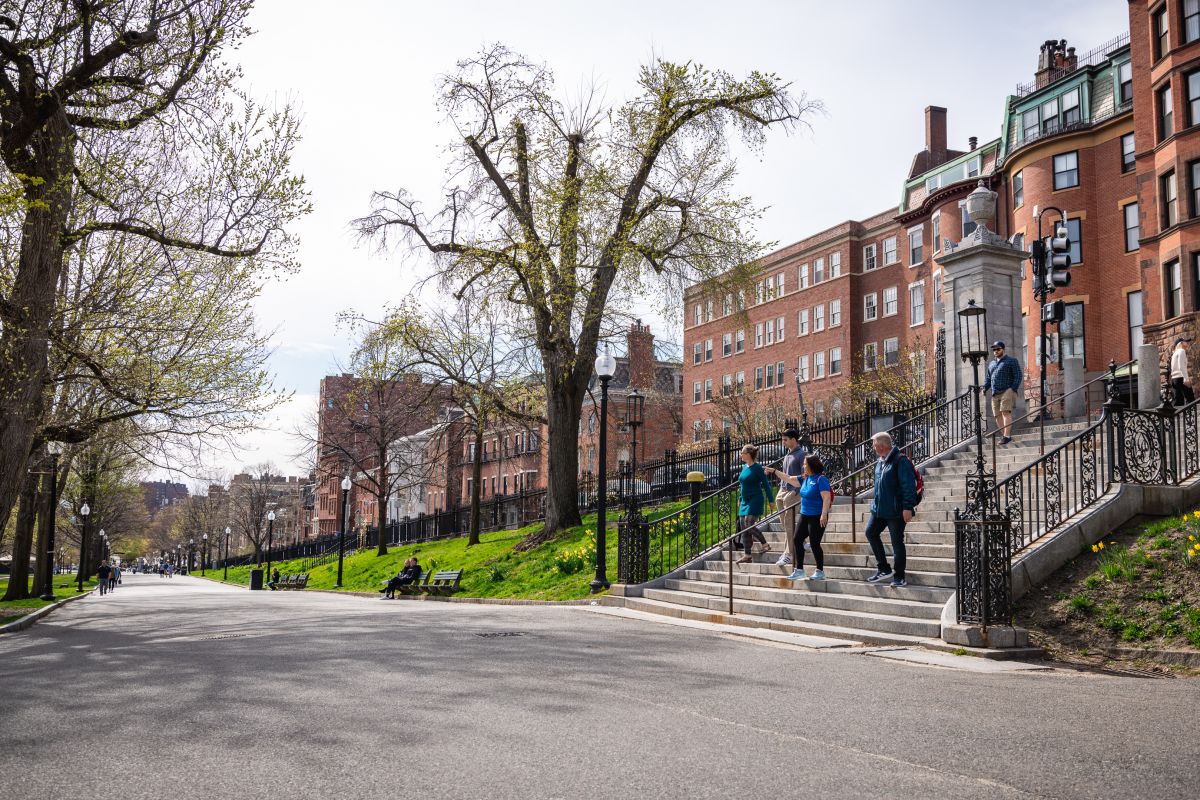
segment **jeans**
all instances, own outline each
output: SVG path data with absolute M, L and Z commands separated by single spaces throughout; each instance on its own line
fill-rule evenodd
M 749 556 L 752 551 L 753 540 L 756 540 L 765 545 L 766 541 L 765 537 L 756 525 L 759 518 L 758 516 L 749 515 L 738 517 L 738 528 L 741 532 L 741 539 L 744 553 Z
M 1193 391 L 1189 386 L 1187 386 L 1182 378 L 1172 378 L 1173 398 L 1173 402 L 1176 407 L 1181 406 L 1192 402 L 1195 398 Z
M 885 518 L 872 514 L 867 526 L 865 534 L 874 555 L 879 571 L 884 572 L 889 571 L 887 557 L 882 544 L 881 535 L 884 528 L 888 529 L 894 557 L 894 577 L 900 579 L 905 578 L 906 552 L 904 540 L 904 532 L 906 524 L 903 517 Z
M 824 570 L 823 552 L 821 542 L 825 530 L 820 524 L 820 515 L 805 515 L 801 514 L 794 532 L 795 568 L 803 568 L 804 562 L 804 539 L 809 539 L 817 570 Z

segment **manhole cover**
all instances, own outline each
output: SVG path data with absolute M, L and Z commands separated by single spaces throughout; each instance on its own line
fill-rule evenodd
M 513 637 L 526 635 L 522 632 L 489 632 L 487 633 L 476 633 L 475 635 L 482 638 L 490 638 Z
M 222 635 L 215 635 L 198 637 L 198 640 L 217 640 L 239 638 L 247 637 L 250 634 L 224 634 Z

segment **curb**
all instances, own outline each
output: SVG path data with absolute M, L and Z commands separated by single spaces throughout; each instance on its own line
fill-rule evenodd
M 396 599 L 423 602 L 438 602 L 461 603 L 487 605 L 532 606 L 588 606 L 598 601 L 587 599 L 556 601 L 513 598 L 479 598 L 455 596 L 401 595 Z M 307 589 L 302 591 L 331 594 L 346 597 L 359 597 L 368 599 L 380 597 L 380 593 L 355 592 L 331 590 Z
M 1108 658 L 1127 658 L 1144 659 L 1158 663 L 1190 667 L 1200 667 L 1200 652 L 1191 651 L 1144 649 L 1110 647 L 1102 651 Z
M 36 610 L 11 623 L 0 626 L 0 635 L 22 631 L 30 627 L 41 618 L 47 615 L 56 609 L 66 604 L 80 599 L 94 593 L 95 587 L 84 593 L 73 596 Z

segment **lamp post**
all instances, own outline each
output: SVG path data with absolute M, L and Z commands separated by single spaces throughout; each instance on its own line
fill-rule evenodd
M 82 592 L 83 588 L 84 575 L 88 558 L 88 518 L 90 514 L 90 507 L 85 501 L 79 509 L 79 513 L 82 519 L 81 524 L 81 532 L 80 555 L 79 564 L 77 570 L 77 591 Z
M 607 430 L 608 384 L 616 371 L 616 361 L 605 346 L 605 351 L 595 359 L 595 371 L 601 385 L 601 399 L 599 441 L 599 474 L 597 506 L 596 555 L 596 572 L 594 580 L 590 584 L 592 593 L 597 593 L 608 588 L 606 556 L 607 494 Z
M 631 491 L 629 495 L 626 512 L 618 527 L 618 580 L 623 583 L 632 584 L 644 583 L 647 579 L 649 562 L 649 526 L 638 510 L 636 475 L 637 451 L 637 429 L 643 423 L 644 399 L 635 389 L 626 398 L 626 422 L 632 429 L 632 453 L 630 462 Z
M 276 514 L 273 510 L 267 513 L 268 527 L 267 554 L 266 573 L 269 579 L 271 571 L 271 550 L 273 535 L 273 524 Z
M 54 575 L 56 520 L 58 503 L 57 488 L 58 463 L 61 452 L 61 445 L 57 442 L 51 442 L 46 445 L 50 458 L 50 495 L 47 542 L 44 558 L 39 558 L 38 563 L 45 573 L 44 593 L 39 598 L 45 601 L 53 601 L 55 597 L 53 583 Z
M 637 463 L 637 429 L 643 424 L 644 404 L 644 397 L 635 389 L 628 394 L 625 401 L 626 409 L 626 422 L 631 429 L 632 438 L 631 443 L 630 473 L 631 487 L 629 507 L 630 513 L 635 513 L 637 509 L 636 469 Z
M 108 560 L 108 543 L 107 536 L 103 528 L 98 531 L 99 541 L 100 560 L 103 562 Z
M 229 551 L 228 553 L 231 531 L 230 527 L 226 526 L 224 530 L 225 555 L 224 560 L 224 565 L 223 580 L 227 580 Z
M 187 555 L 187 562 L 186 573 L 189 574 L 193 570 L 194 562 L 194 546 L 195 544 L 194 539 L 190 538 L 188 544 L 186 555 Z
M 206 565 L 208 553 L 208 533 L 206 532 L 202 534 L 202 542 L 201 565 L 202 577 L 206 576 Z
M 349 493 L 351 486 L 351 479 L 347 476 L 341 481 L 342 497 L 342 516 L 338 544 L 338 567 L 336 588 L 341 588 L 343 580 L 343 567 L 345 536 L 346 529 L 348 521 L 349 505 Z
M 976 304 L 972 298 L 966 306 L 958 312 L 959 322 L 958 328 L 961 360 L 971 362 L 973 373 L 974 418 L 976 445 L 975 482 L 968 478 L 968 499 L 982 515 L 988 488 L 986 478 L 983 445 L 983 425 L 979 366 L 981 361 L 987 357 L 986 309 Z

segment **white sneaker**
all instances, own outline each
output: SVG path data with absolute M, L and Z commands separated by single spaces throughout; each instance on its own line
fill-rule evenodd
M 808 577 L 804 569 L 795 569 L 789 577 L 789 579 L 793 581 L 802 580 L 807 580 Z
M 784 552 L 775 563 L 779 566 L 786 566 L 792 564 L 792 559 L 789 553 Z
M 804 550 L 807 551 L 811 551 L 811 545 L 807 540 L 804 544 Z

